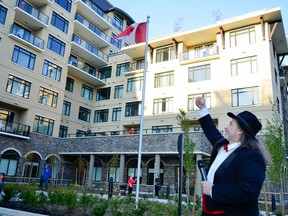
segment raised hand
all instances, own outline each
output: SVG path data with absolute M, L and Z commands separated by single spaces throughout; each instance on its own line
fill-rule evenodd
M 195 102 L 196 106 L 200 109 L 206 108 L 206 104 L 204 96 L 204 93 L 200 98 L 200 96 L 196 98 Z

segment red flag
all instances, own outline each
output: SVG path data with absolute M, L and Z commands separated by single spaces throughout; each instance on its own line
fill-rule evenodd
M 128 41 L 134 42 L 136 43 L 145 42 L 146 40 L 146 30 L 147 22 L 144 22 L 140 23 L 135 23 L 131 25 L 126 29 L 115 37 L 114 39 L 122 39 Z

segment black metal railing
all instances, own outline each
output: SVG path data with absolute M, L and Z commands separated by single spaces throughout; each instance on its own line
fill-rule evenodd
M 13 122 L 9 122 L 3 119 L 0 119 L 0 132 L 4 132 L 8 134 L 13 134 L 22 136 L 29 137 L 30 130 L 30 126 L 18 123 Z

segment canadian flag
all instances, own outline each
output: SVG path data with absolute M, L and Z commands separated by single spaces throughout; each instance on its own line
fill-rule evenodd
M 131 25 L 122 32 L 115 37 L 114 39 L 122 39 L 128 41 L 134 42 L 136 43 L 145 42 L 146 40 L 146 36 L 147 22 L 144 22 L 140 23 L 135 23 Z

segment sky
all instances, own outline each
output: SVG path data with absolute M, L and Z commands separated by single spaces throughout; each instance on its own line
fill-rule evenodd
M 221 20 L 230 18 L 263 9 L 270 9 L 280 7 L 286 35 L 288 36 L 288 0 L 178 0 L 174 1 L 162 0 L 144 0 L 140 1 L 134 0 L 108 0 L 112 5 L 123 10 L 133 18 L 135 22 L 143 22 L 147 21 L 147 16 L 150 16 L 149 21 L 149 33 L 148 37 L 151 39 L 155 37 L 161 36 L 175 32 L 175 29 L 186 31 L 204 27 L 215 24 L 217 18 Z

